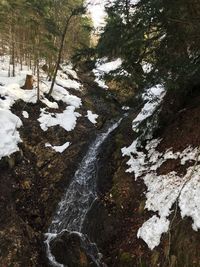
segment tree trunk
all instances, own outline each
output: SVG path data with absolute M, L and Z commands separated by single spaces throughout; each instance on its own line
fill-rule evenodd
M 29 90 L 33 89 L 34 79 L 32 75 L 28 75 L 27 74 L 26 79 L 24 86 L 20 87 L 23 89 L 31 89 Z
M 39 82 L 40 84 L 39 70 L 39 57 L 37 60 L 37 100 L 39 103 L 40 97 L 40 89 Z
M 73 13 L 72 13 L 66 22 L 64 30 L 62 35 L 61 40 L 58 56 L 55 68 L 51 85 L 50 90 L 48 94 L 50 96 L 52 93 L 56 79 L 57 73 L 60 65 L 64 44 L 65 39 L 69 24 L 72 17 L 74 16 Z
M 13 26 L 12 39 L 12 63 L 13 67 L 12 72 L 12 76 L 15 77 L 15 48 L 14 33 L 14 28 Z

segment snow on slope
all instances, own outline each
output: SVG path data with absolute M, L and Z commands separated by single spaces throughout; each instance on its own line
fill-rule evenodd
M 99 59 L 96 64 L 95 69 L 93 69 L 93 72 L 96 78 L 95 79 L 95 80 L 99 86 L 105 89 L 108 89 L 108 87 L 105 82 L 104 77 L 104 75 L 116 70 L 121 67 L 122 63 L 122 60 L 119 58 L 113 61 L 108 61 L 108 59 L 106 58 L 101 58 L 103 59 Z
M 10 111 L 8 110 L 6 110 L 0 109 L 0 159 L 5 156 L 9 156 L 13 153 L 19 150 L 18 147 L 18 143 L 21 142 L 20 136 L 18 131 L 16 129 L 22 126 L 22 123 L 20 119 Z
M 93 112 L 89 110 L 88 109 L 87 114 L 86 116 L 91 123 L 95 124 L 98 122 L 96 121 L 99 116 L 97 114 L 91 113 Z
M 170 149 L 162 153 L 157 151 L 156 149 L 161 140 L 155 139 L 148 141 L 147 142 L 146 146 L 141 148 L 139 139 L 136 139 L 130 146 L 122 149 L 122 154 L 129 157 L 127 164 L 129 167 L 126 172 L 134 173 L 135 179 L 143 179 L 147 188 L 145 209 L 157 213 L 146 221 L 138 231 L 138 238 L 142 238 L 147 244 L 150 249 L 153 249 L 159 245 L 162 234 L 168 232 L 170 225 L 169 215 L 173 212 L 172 207 L 176 201 L 180 209 L 182 218 L 188 216 L 192 218 L 193 222 L 192 226 L 194 230 L 200 229 L 200 165 L 195 165 L 187 169 L 187 173 L 184 175 L 179 175 L 174 170 L 164 175 L 158 175 L 157 172 L 158 168 L 165 162 L 170 159 L 174 159 L 179 160 L 180 165 L 184 165 L 188 162 L 196 162 L 199 157 L 199 148 L 187 146 L 183 151 L 175 153 Z M 142 96 L 147 102 L 141 112 L 133 122 L 133 129 L 137 131 L 140 124 L 146 117 L 150 116 L 161 102 L 164 95 L 164 90 L 161 86 L 157 86 L 146 91 L 148 92 Z M 158 97 L 158 102 L 150 101 L 153 97 Z M 145 109 L 147 112 L 148 116 L 143 115 Z
M 77 112 L 75 112 L 75 107 L 73 106 L 69 106 L 61 113 L 50 113 L 45 110 L 47 109 L 41 109 L 41 113 L 39 118 L 38 121 L 40 122 L 40 126 L 43 131 L 47 131 L 49 127 L 55 126 L 58 125 L 63 128 L 67 131 L 71 131 L 75 128 L 76 124 L 77 118 L 81 116 L 81 114 Z
M 132 127 L 134 131 L 137 131 L 138 127 L 142 121 L 151 116 L 156 109 L 160 104 L 165 94 L 165 91 L 162 85 L 158 84 L 160 85 L 155 85 L 154 87 L 150 88 L 143 94 L 143 98 L 146 102 L 146 103 L 139 114 L 138 115 L 134 120 L 132 124 Z
M 62 145 L 60 146 L 52 146 L 51 144 L 47 143 L 46 142 L 45 147 L 49 147 L 56 151 L 57 152 L 61 153 L 65 151 L 70 145 L 70 142 L 67 142 Z
M 0 58 L 1 65 L 0 66 L 0 159 L 5 156 L 9 156 L 10 155 L 18 150 L 18 143 L 22 141 L 18 132 L 17 129 L 23 125 L 20 119 L 10 111 L 11 108 L 17 100 L 21 100 L 27 103 L 37 103 L 37 95 L 36 88 L 29 90 L 25 90 L 20 88 L 24 83 L 27 74 L 31 74 L 31 71 L 25 65 L 22 72 L 19 65 L 16 66 L 16 77 L 8 77 L 9 59 L 6 55 Z M 40 83 L 40 100 L 48 107 L 44 109 L 41 109 L 41 113 L 38 119 L 41 127 L 45 132 L 50 127 L 57 125 L 61 126 L 67 131 L 72 131 L 76 126 L 77 118 L 82 115 L 75 110 L 81 107 L 82 103 L 81 99 L 78 97 L 69 93 L 66 88 L 77 90 L 80 90 L 82 85 L 78 80 L 77 73 L 73 70 L 71 64 L 63 65 L 63 70 L 59 70 L 55 86 L 52 94 L 53 102 L 48 100 L 45 95 L 49 90 L 50 86 L 50 82 L 46 81 Z M 61 113 L 55 113 L 48 112 L 48 108 L 59 109 L 58 101 L 63 101 L 66 105 L 66 109 Z M 22 116 L 28 120 L 29 115 L 26 111 L 22 110 Z M 67 148 L 66 143 L 64 147 L 63 146 L 55 148 L 58 152 Z M 41 70 L 41 77 L 45 80 L 44 74 Z

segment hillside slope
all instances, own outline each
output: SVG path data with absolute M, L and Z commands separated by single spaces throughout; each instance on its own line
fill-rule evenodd
M 117 133 L 113 137 L 113 144 L 104 148 L 104 155 L 99 172 L 99 193 L 100 199 L 89 216 L 90 222 L 91 238 L 97 241 L 103 252 L 107 266 L 133 267 L 138 266 L 182 266 L 186 267 L 199 266 L 200 262 L 199 246 L 200 242 L 198 230 L 200 226 L 199 197 L 200 184 L 199 179 L 199 162 L 200 126 L 199 128 L 200 109 L 199 105 L 200 97 L 198 90 L 194 90 L 189 96 L 179 96 L 172 91 L 168 92 L 163 101 L 159 119 L 159 127 L 155 130 L 150 142 L 146 139 L 151 128 L 140 127 L 139 134 L 132 130 L 132 122 L 138 114 L 132 114 L 124 122 Z M 147 133 L 142 138 L 142 142 L 135 142 L 143 132 Z M 128 158 L 129 172 L 126 163 Z M 122 159 L 122 152 L 126 156 Z M 94 234 L 96 229 L 99 234 Z

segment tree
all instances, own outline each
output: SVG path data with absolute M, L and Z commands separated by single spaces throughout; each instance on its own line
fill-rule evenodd
M 200 68 L 200 45 L 199 41 L 200 27 L 200 2 L 196 0 L 174 0 L 173 3 L 169 0 L 141 0 L 135 3 L 135 1 L 117 0 L 108 4 L 106 9 L 108 14 L 107 24 L 102 35 L 98 46 L 99 54 L 111 56 L 120 57 L 124 60 L 124 66 L 127 70 L 141 87 L 148 84 L 159 82 L 167 83 L 168 87 L 183 88 L 187 88 L 190 84 L 194 85 L 194 80 L 197 85 L 200 81 L 198 73 Z M 142 68 L 145 64 L 151 65 L 151 71 L 148 73 L 143 72 Z
M 57 74 L 60 65 L 63 49 L 65 40 L 68 28 L 69 28 L 70 23 L 74 17 L 84 13 L 85 10 L 83 6 L 75 7 L 72 6 L 71 9 L 71 13 L 69 14 L 67 19 L 64 25 L 64 26 L 61 37 L 59 49 L 58 53 L 58 57 L 56 63 L 56 65 L 52 81 L 49 93 L 50 96 L 53 90 Z
M 91 29 L 88 27 L 90 23 L 87 17 L 81 15 L 84 14 L 83 0 L 58 0 L 0 0 L 0 33 L 1 53 L 10 56 L 10 62 L 12 66 L 12 71 L 9 67 L 9 74 L 15 76 L 15 68 L 16 64 L 20 64 L 22 69 L 24 64 L 28 65 L 39 78 L 39 64 L 41 61 L 45 63 L 49 80 L 53 77 L 51 93 L 52 91 L 58 69 L 61 62 L 69 60 L 73 55 L 74 51 L 82 47 L 89 46 L 90 34 Z M 39 96 L 39 89 L 38 91 L 38 98 Z

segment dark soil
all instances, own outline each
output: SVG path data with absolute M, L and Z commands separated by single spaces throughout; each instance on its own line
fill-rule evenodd
M 44 244 L 44 234 L 47 230 L 50 224 L 57 205 L 66 189 L 89 145 L 95 137 L 98 129 L 102 127 L 108 118 L 119 115 L 119 107 L 115 107 L 111 99 L 106 99 L 106 92 L 102 91 L 98 93 L 99 87 L 95 88 L 98 96 L 96 98 L 94 93 L 90 93 L 90 88 L 84 87 L 82 92 L 72 92 L 83 99 L 83 105 L 80 110 L 83 116 L 79 118 L 75 130 L 71 132 L 67 132 L 60 127 L 51 127 L 45 132 L 41 130 L 38 120 L 40 109 L 45 106 L 41 103 L 37 104 L 25 104 L 19 100 L 12 108 L 12 111 L 22 119 L 23 125 L 20 129 L 20 136 L 23 141 L 20 145 L 20 151 L 16 153 L 9 158 L 3 158 L 0 162 L 0 177 L 1 181 L 0 192 L 0 253 L 0 266 L 5 267 L 43 267 L 48 266 Z M 50 148 L 45 148 L 45 143 L 49 142 L 53 145 L 61 145 L 67 141 L 72 143 L 69 148 L 62 153 L 57 153 Z M 100 115 L 99 118 L 97 128 L 85 118 L 88 108 Z M 59 104 L 59 110 L 49 110 L 52 112 L 61 112 L 65 109 L 65 105 L 61 101 Z M 26 110 L 30 114 L 30 119 L 24 119 L 22 115 L 22 110 Z M 91 79 L 89 75 L 83 84 L 88 84 Z M 104 103 L 103 112 L 101 112 L 102 103 Z
M 23 141 L 18 152 L 10 158 L 5 158 L 0 161 L 0 177 L 1 181 L 0 192 L 0 267 L 47 267 L 48 263 L 45 256 L 44 239 L 43 235 L 47 230 L 57 205 L 70 181 L 89 144 L 95 136 L 97 131 L 103 127 L 107 120 L 119 115 L 120 105 L 111 97 L 99 90 L 87 74 L 82 73 L 81 77 L 84 84 L 82 95 L 84 105 L 81 111 L 84 116 L 88 108 L 101 115 L 96 129 L 86 118 L 79 118 L 76 129 L 72 132 L 67 132 L 58 127 L 52 127 L 46 133 L 41 130 L 37 121 L 42 104 L 34 105 L 29 104 L 24 107 L 24 103 L 20 102 L 16 103 L 12 110 L 23 120 L 24 126 L 19 130 Z M 200 267 L 200 237 L 198 232 L 194 232 L 191 227 L 191 220 L 187 218 L 182 221 L 178 209 L 171 230 L 171 242 L 169 242 L 169 232 L 162 237 L 160 246 L 151 251 L 143 241 L 137 238 L 137 231 L 152 214 L 145 209 L 145 196 L 146 188 L 142 179 L 135 180 L 134 174 L 126 173 L 126 158 L 122 158 L 121 148 L 130 145 L 136 136 L 131 129 L 131 122 L 137 114 L 131 113 L 129 117 L 125 119 L 117 131 L 116 130 L 102 148 L 97 178 L 98 190 L 98 198 L 88 214 L 88 219 L 84 227 L 84 231 L 89 234 L 90 239 L 96 242 L 104 256 L 104 260 L 108 267 L 152 267 L 156 266 L 167 267 Z M 158 148 L 161 153 L 172 147 L 174 152 L 182 151 L 189 145 L 196 147 L 200 145 L 200 93 L 196 92 L 190 95 L 190 100 L 184 95 L 171 92 L 167 94 L 160 117 L 160 127 L 155 136 L 163 139 Z M 169 160 L 159 168 L 158 174 L 166 174 L 174 169 L 179 174 L 184 175 L 187 169 L 193 162 L 183 167 L 178 160 Z M 62 154 L 56 153 L 49 148 L 45 148 L 46 141 L 56 146 L 67 141 L 73 142 L 71 146 Z M 22 110 L 28 111 L 31 119 L 25 120 L 21 115 Z M 65 108 L 60 102 L 60 110 Z M 168 254 L 170 243 L 170 254 Z
M 120 128 L 104 146 L 103 151 L 103 158 L 99 160 L 99 170 L 98 180 L 99 198 L 90 211 L 88 215 L 88 221 L 85 227 L 85 232 L 89 233 L 92 240 L 96 241 L 104 256 L 104 260 L 109 267 L 152 267 L 156 266 L 169 267 L 195 267 L 200 266 L 200 238 L 199 233 L 192 230 L 191 225 L 192 223 L 190 218 L 181 219 L 178 209 L 176 214 L 172 213 L 171 217 L 175 216 L 171 232 L 171 242 L 169 242 L 169 233 L 163 235 L 160 246 L 151 251 L 143 241 L 137 238 L 137 231 L 146 220 L 150 218 L 151 214 L 144 209 L 145 205 L 145 195 L 146 189 L 141 178 L 135 181 L 134 175 L 125 172 L 127 168 L 126 163 L 127 159 L 123 159 L 121 153 L 120 149 L 125 146 L 129 146 L 136 137 L 133 133 L 131 127 L 131 121 L 134 117 L 134 114 L 122 124 Z M 189 145 L 195 147 L 200 145 L 200 94 L 195 93 L 188 98 L 174 100 L 174 94 L 170 91 L 165 99 L 160 117 L 160 130 L 155 133 L 155 137 L 163 138 L 158 148 L 159 152 L 164 152 L 171 147 L 175 153 L 177 151 L 182 151 Z M 195 164 L 189 161 L 185 166 L 181 165 L 179 160 L 167 160 L 158 170 L 158 174 L 166 174 L 172 171 L 176 171 L 181 176 L 185 175 L 188 167 Z M 166 110 L 172 105 L 173 107 L 166 116 Z M 170 243 L 170 252 L 168 255 L 169 247 Z

